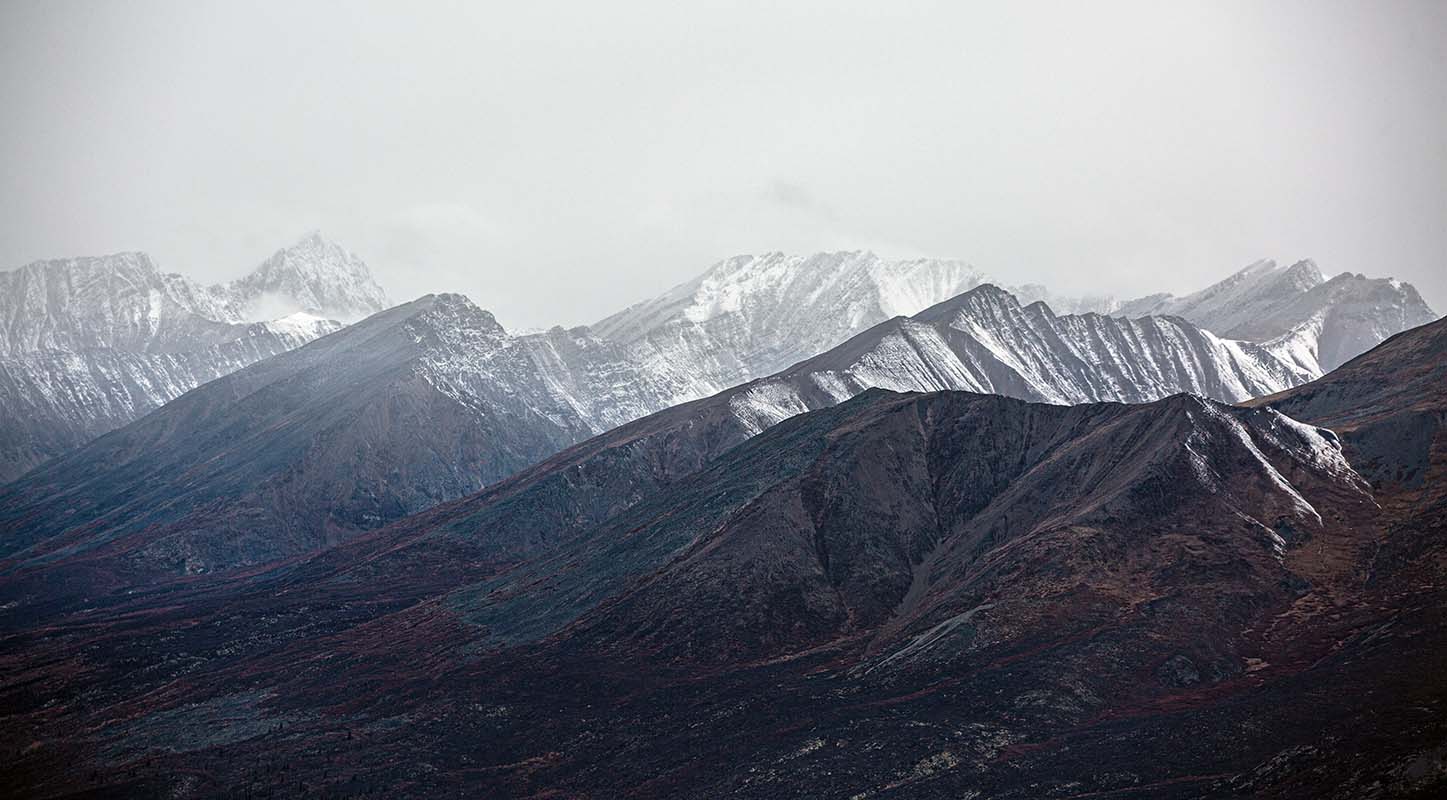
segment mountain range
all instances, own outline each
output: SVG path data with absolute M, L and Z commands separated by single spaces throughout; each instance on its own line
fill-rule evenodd
M 187 390 L 342 327 L 390 305 L 363 262 L 343 248 L 314 233 L 277 253 L 246 277 L 207 287 L 158 270 L 143 253 L 39 263 L 0 276 L 7 302 L 0 303 L 0 483 L 156 409 Z M 923 259 L 891 261 L 865 251 L 798 256 L 775 253 L 726 259 L 688 283 L 587 327 L 508 336 L 508 351 L 535 363 L 510 377 L 549 384 L 545 390 L 514 388 L 550 424 L 571 431 L 569 442 L 663 408 L 788 370 L 885 321 L 915 314 L 987 282 L 983 274 L 961 261 Z M 1313 377 L 1397 331 L 1436 318 L 1409 285 L 1344 274 L 1327 282 L 1309 261 L 1284 269 L 1262 261 L 1201 292 L 1182 298 L 1157 295 L 1122 304 L 1106 298 L 1061 298 L 1036 285 L 1012 289 L 1027 309 L 1046 301 L 1030 318 L 1016 318 L 1004 339 L 1063 308 L 1083 320 L 1071 334 L 1046 333 L 1047 342 L 1001 344 L 975 334 L 976 346 L 1006 357 L 1002 367 L 974 367 L 975 377 L 893 376 L 876 368 L 870 379 L 849 378 L 850 393 L 874 384 L 908 389 L 953 388 L 994 390 L 1025 398 L 1072 402 L 1094 399 L 1143 399 L 1186 389 L 1229 401 L 1278 390 Z M 1182 359 L 1182 375 L 1128 375 L 1118 363 L 1106 383 L 1083 388 L 1066 373 L 1104 369 L 1115 354 L 1131 358 L 1145 338 L 1126 345 L 1070 342 L 1116 324 L 1089 319 L 1093 311 L 1124 317 L 1179 316 L 1216 335 L 1203 337 L 1176 321 L 1163 323 L 1176 341 L 1141 362 L 1146 373 L 1177 368 L 1148 358 Z M 1041 358 L 1104 359 L 1084 367 L 1068 363 L 1034 375 L 1026 364 Z M 1023 376 L 994 383 L 983 375 L 1000 369 Z M 953 355 L 925 370 L 956 370 Z M 921 350 L 905 359 L 931 361 Z
M 1047 404 L 972 392 L 897 393 L 878 388 L 751 432 L 733 412 L 734 392 L 668 408 L 572 446 L 476 493 L 360 534 L 325 550 L 255 568 L 94 596 L 37 621 L 7 565 L 0 670 L 0 729 L 11 742 L 10 783 L 28 794 L 316 795 L 1021 797 L 1429 797 L 1447 782 L 1442 668 L 1447 668 L 1447 496 L 1443 489 L 1447 323 L 1439 321 L 1401 333 L 1321 379 L 1237 407 L 1183 393 L 1144 403 Z M 1007 294 L 985 287 L 941 315 L 946 319 L 978 302 L 998 310 Z
M 43 466 L 0 491 L 0 525 L 19 532 L 0 543 L 0 553 L 22 569 L 48 576 L 78 561 L 93 573 L 103 552 L 125 564 L 99 586 L 121 587 L 160 577 L 238 568 L 312 551 L 444 501 L 470 494 L 583 439 L 671 405 L 672 392 L 626 360 L 626 351 L 583 333 L 551 332 L 515 337 L 460 295 L 438 295 L 402 305 L 305 346 L 214 381 L 124 428 Z M 1024 309 L 1009 292 L 984 284 L 911 317 L 891 319 L 783 372 L 722 391 L 688 408 L 711 407 L 712 437 L 732 445 L 800 412 L 828 407 L 876 386 L 897 391 L 971 390 L 1045 402 L 1148 401 L 1187 391 L 1234 401 L 1280 391 L 1312 377 L 1253 346 L 1219 339 L 1177 318 L 1056 317 L 1040 302 Z M 35 594 L 56 602 L 62 594 L 53 589 Z
M 850 328 L 980 280 L 960 262 L 883 262 L 868 253 L 810 259 L 750 258 L 726 261 L 700 279 L 597 327 L 608 339 L 585 327 L 512 336 L 489 314 L 459 295 L 431 296 L 388 310 L 308 345 L 207 384 L 135 423 L 40 467 L 0 491 L 0 526 L 15 532 L 0 544 L 7 568 L 25 576 L 26 596 L 53 604 L 183 575 L 243 568 L 324 548 L 423 509 L 470 494 L 576 443 L 690 398 L 701 388 L 750 374 L 788 350 L 776 327 L 850 308 L 847 326 L 814 339 L 829 342 Z M 1313 379 L 1317 373 L 1263 345 L 1220 338 L 1178 317 L 1056 316 L 1043 301 L 1024 306 L 1010 293 L 984 283 L 908 317 L 889 317 L 835 347 L 768 376 L 722 389 L 705 401 L 715 442 L 733 445 L 797 413 L 826 408 L 875 387 L 901 391 L 968 390 L 1049 403 L 1148 402 L 1184 391 L 1231 402 L 1268 395 Z M 342 271 L 340 286 L 351 287 L 356 273 Z M 341 252 L 312 237 L 313 248 Z M 924 290 L 899 291 L 920 279 Z
M 1436 316 L 1412 286 L 1389 278 L 1368 278 L 1362 274 L 1342 273 L 1328 280 L 1313 261 L 1303 260 L 1284 268 L 1267 259 L 1252 264 L 1219 283 L 1182 298 L 1160 293 L 1122 304 L 1109 312 L 1119 316 L 1177 315 L 1227 338 L 1255 342 L 1319 375 L 1346 362 L 1393 334 L 1435 320 Z
M 278 252 L 249 275 L 227 284 L 204 286 L 160 269 L 143 253 L 39 262 L 0 275 L 0 482 L 10 480 L 41 463 L 138 418 L 195 387 L 249 364 L 291 349 L 391 305 L 358 258 L 315 233 Z

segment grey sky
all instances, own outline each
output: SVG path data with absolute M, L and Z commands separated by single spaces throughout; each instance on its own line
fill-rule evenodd
M 313 227 L 362 254 L 397 300 L 428 291 L 461 290 L 512 326 L 583 323 L 662 290 L 734 252 L 871 248 L 882 254 L 962 257 L 1005 282 L 1042 281 L 1062 292 L 1190 290 L 1258 257 L 1315 258 L 1326 272 L 1356 271 L 1413 281 L 1440 313 L 1447 301 L 1447 2 L 1067 3 L 479 3 L 5 2 L 0 12 L 0 269 L 47 257 L 144 249 L 169 269 L 208 279 L 231 278 Z

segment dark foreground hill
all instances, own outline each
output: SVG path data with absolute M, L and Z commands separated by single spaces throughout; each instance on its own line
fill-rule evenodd
M 1179 396 L 1144 405 L 1047 406 L 987 395 L 865 393 L 841 405 L 794 417 L 744 442 L 731 417 L 705 401 L 653 416 L 573 448 L 481 493 L 358 537 L 323 554 L 257 572 L 136 592 L 31 628 L 16 620 L 0 643 L 0 738 L 9 743 L 5 783 L 27 797 L 111 793 L 164 796 L 1147 797 L 1433 797 L 1447 776 L 1447 559 L 1443 539 L 1442 322 L 1397 337 L 1322 381 L 1270 402 L 1308 419 Z M 1389 464 L 1369 423 L 1428 431 L 1425 455 Z M 1425 414 L 1439 426 L 1421 430 L 1399 421 Z

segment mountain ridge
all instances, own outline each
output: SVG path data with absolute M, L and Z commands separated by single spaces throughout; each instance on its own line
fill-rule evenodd
M 0 274 L 0 474 L 0 484 L 156 408 L 192 388 L 248 364 L 288 350 L 342 327 L 324 314 L 381 311 L 387 300 L 357 257 L 314 234 L 279 252 L 248 276 L 232 283 L 204 286 L 175 273 L 162 272 L 144 252 L 37 262 Z M 275 314 L 257 318 L 262 305 Z M 329 269 L 342 277 L 329 280 Z

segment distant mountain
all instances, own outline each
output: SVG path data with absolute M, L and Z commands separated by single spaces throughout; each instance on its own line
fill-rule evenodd
M 885 260 L 869 252 L 832 252 L 805 256 L 771 253 L 760 256 L 742 255 L 720 262 L 700 276 L 656 298 L 630 307 L 591 326 L 591 333 L 626 348 L 627 359 L 672 388 L 674 403 L 704 397 L 754 378 L 769 375 L 833 347 L 857 333 L 892 317 L 912 314 L 983 283 L 983 275 L 964 262 L 932 259 Z
M 227 569 L 282 558 L 324 546 L 490 484 L 595 433 L 664 406 L 664 398 L 648 394 L 648 381 L 614 360 L 604 344 L 559 330 L 522 337 L 511 337 L 493 317 L 460 295 L 428 295 L 202 385 L 152 413 L 40 468 L 0 491 L 0 554 L 19 564 L 44 562 L 63 552 L 115 555 L 134 579 Z
M 1183 298 L 1161 293 L 1122 304 L 1112 312 L 1117 316 L 1178 315 L 1223 337 L 1256 342 L 1317 374 L 1327 372 L 1398 332 L 1429 322 L 1438 318 L 1411 285 L 1388 278 L 1372 279 L 1359 274 L 1343 273 L 1327 281 L 1314 262 L 1305 259 L 1286 268 L 1266 259 L 1252 264 L 1219 283 Z
M 705 396 L 740 383 L 777 372 L 820 353 L 889 318 L 912 315 L 989 281 L 986 276 L 963 262 L 925 259 L 892 261 L 865 251 L 798 255 L 738 256 L 720 263 L 692 281 L 596 323 L 587 332 L 624 348 L 624 358 L 669 389 L 674 403 Z M 1122 302 L 1108 296 L 1068 297 L 1033 283 L 1007 288 L 1026 307 L 1043 301 L 1055 315 L 1107 314 L 1123 318 L 1178 316 L 1214 334 L 1214 339 L 1234 342 L 1226 347 L 1251 351 L 1252 360 L 1289 363 L 1290 384 L 1324 373 L 1396 332 L 1437 318 L 1408 283 L 1344 274 L 1327 281 L 1310 260 L 1282 268 L 1263 260 L 1206 289 L 1183 298 L 1163 294 Z M 1240 393 L 1203 390 L 1204 395 L 1241 400 Z
M 212 287 L 211 291 L 225 300 L 227 306 L 244 319 L 255 320 L 273 319 L 299 312 L 350 323 L 375 313 L 391 305 L 384 292 L 375 282 L 367 266 L 357 256 L 314 232 L 292 246 L 279 251 L 249 274 L 228 284 Z
M 677 395 L 681 383 L 632 359 L 675 333 L 696 356 L 722 339 L 669 320 L 630 340 L 595 336 L 586 329 L 513 336 L 464 297 L 429 295 L 212 382 L 0 490 L 0 740 L 28 743 L 8 754 L 7 786 L 22 796 L 402 795 L 744 797 L 1436 797 L 1446 785 L 1447 658 L 1447 321 L 1400 333 L 1323 378 L 1237 406 L 1179 393 L 1146 403 L 1042 404 L 1107 396 L 1144 400 L 1184 388 L 1244 397 L 1311 377 L 1311 369 L 1270 347 L 1220 338 L 1179 317 L 1133 319 L 1064 315 L 982 285 L 905 318 L 892 317 L 775 374 L 587 436 L 587 431 Z M 1020 396 L 948 391 L 899 394 L 873 387 L 961 386 Z
M 0 275 L 0 482 L 13 479 L 30 468 L 135 419 L 200 384 L 338 329 L 342 320 L 380 311 L 388 302 L 359 259 L 314 234 L 290 248 L 281 250 L 252 274 L 230 284 L 203 287 L 179 275 L 162 272 L 142 253 L 38 262 Z
M 0 526 L 13 532 L 0 541 L 0 568 L 60 575 L 78 560 L 111 574 L 99 586 L 121 586 L 264 563 L 328 546 L 425 508 L 475 492 L 586 438 L 617 428 L 625 438 L 641 423 L 661 450 L 643 458 L 650 469 L 669 463 L 694 465 L 796 414 L 832 406 L 874 387 L 899 391 L 968 390 L 1061 404 L 1107 400 L 1146 402 L 1188 390 L 1232 401 L 1278 391 L 1313 377 L 1251 345 L 1224 341 L 1177 318 L 1123 320 L 1097 315 L 1057 317 L 1041 302 L 1024 308 L 1004 290 L 985 284 L 909 318 L 891 319 L 795 367 L 629 425 L 624 424 L 670 405 L 670 386 L 627 360 L 627 350 L 578 330 L 513 336 L 461 295 L 428 296 L 198 388 L 150 415 L 34 472 L 0 492 Z M 630 498 L 656 479 L 620 471 L 618 478 Z M 535 509 L 536 520 L 566 524 L 564 509 Z
M 1221 339 L 1176 317 L 1147 317 L 1129 320 L 1097 315 L 1057 316 L 1042 302 L 1023 307 L 1012 294 L 987 284 L 911 316 L 888 321 L 829 351 L 767 379 L 756 381 L 735 394 L 733 406 L 756 430 L 794 413 L 831 405 L 875 386 L 898 391 L 967 390 L 1060 404 L 1106 401 L 1147 402 L 1184 391 L 1222 400 L 1237 401 L 1282 390 L 1312 379 L 1316 375 L 1257 345 Z

